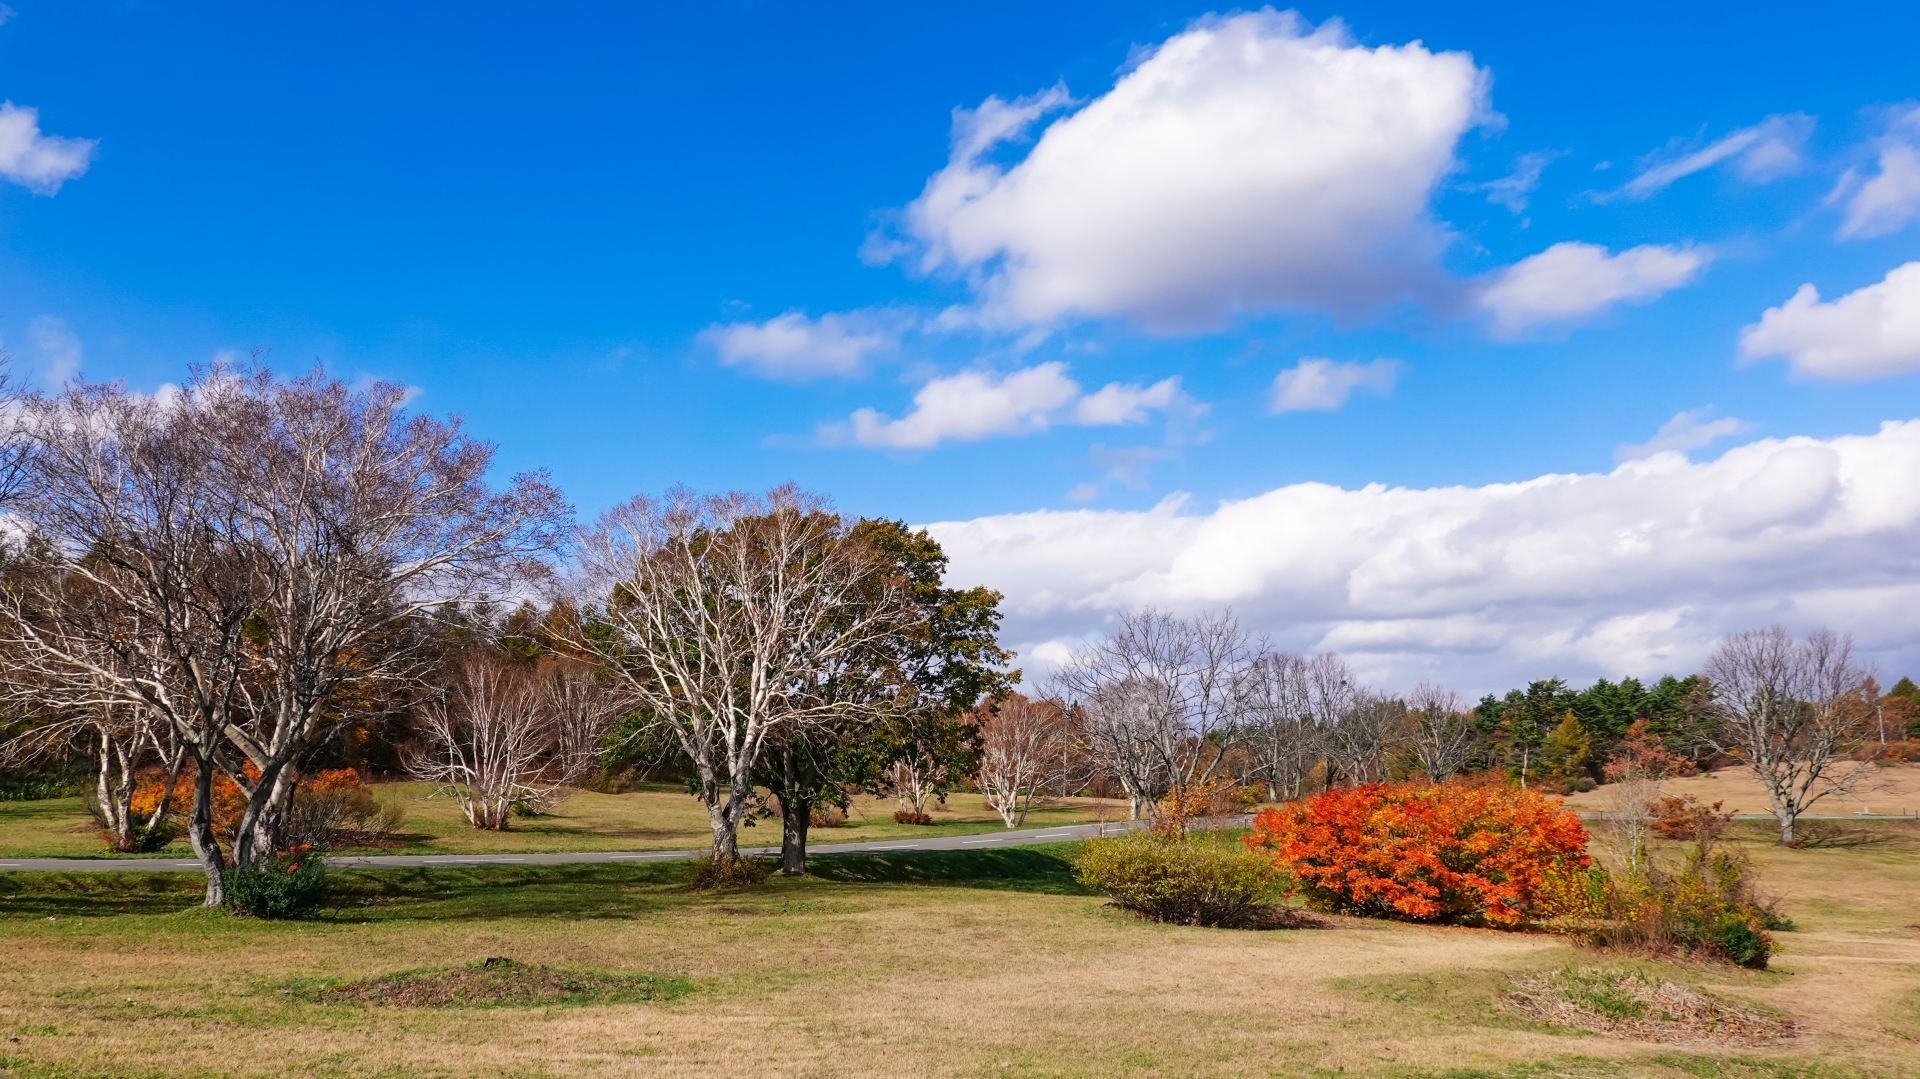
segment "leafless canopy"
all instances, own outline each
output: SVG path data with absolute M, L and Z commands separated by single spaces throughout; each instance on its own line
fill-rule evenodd
M 1716 723 L 1711 737 L 1716 748 L 1743 761 L 1762 783 L 1779 826 L 1780 843 L 1793 843 L 1796 820 L 1818 799 L 1848 790 L 1861 779 L 1867 766 L 1848 761 L 1846 752 L 1859 738 L 1871 704 L 1862 697 L 1869 683 L 1868 673 L 1852 661 L 1850 636 L 1819 627 L 1797 642 L 1783 626 L 1737 632 L 1724 639 L 1707 663 L 1704 672 L 1713 685 Z
M 705 497 L 680 489 L 659 500 L 641 497 L 604 515 L 578 543 L 585 597 L 603 604 L 575 645 L 603 662 L 640 711 L 674 736 L 699 773 L 717 860 L 736 857 L 738 823 L 751 802 L 751 773 L 770 734 L 781 726 L 831 721 L 868 704 L 833 681 L 859 669 L 847 659 L 880 638 L 903 633 L 916 617 L 897 585 L 885 579 L 885 565 L 850 535 L 851 523 L 829 510 L 823 499 L 788 486 L 759 497 L 739 493 Z
M 1068 744 L 1068 729 L 1065 714 L 1055 703 L 1033 700 L 1015 693 L 986 710 L 980 719 L 981 760 L 977 777 L 986 803 L 1001 815 L 1008 829 L 1021 826 L 1039 790 L 1058 781 L 1065 766 Z
M 1470 716 L 1455 692 L 1432 683 L 1423 682 L 1416 686 L 1408 701 L 1409 719 L 1408 737 L 1413 751 L 1430 782 L 1439 783 L 1462 770 L 1477 747 L 1477 736 L 1471 725 Z
M 1223 747 L 1239 739 L 1247 700 L 1239 690 L 1242 673 L 1264 650 L 1246 633 L 1230 611 L 1182 617 L 1149 608 L 1124 614 L 1112 636 L 1084 643 L 1054 677 L 1053 696 L 1080 711 L 1085 735 L 1095 758 L 1125 787 L 1135 817 L 1163 794 L 1182 793 L 1211 778 L 1223 766 Z
M 475 651 L 459 671 L 451 691 L 425 709 L 422 721 L 423 750 L 408 761 L 409 773 L 453 798 L 475 828 L 505 830 L 515 804 L 540 813 L 553 807 L 573 785 L 595 768 L 600 737 L 610 730 L 619 711 L 615 699 L 594 683 L 589 671 L 567 663 L 516 663 Z
M 465 437 L 457 424 L 405 413 L 403 388 L 379 383 L 355 389 L 317 372 L 282 382 L 265 369 L 197 371 L 186 390 L 148 397 L 114 385 L 72 384 L 57 396 L 27 403 L 26 428 L 34 442 L 34 479 L 21 506 L 37 571 L 17 575 L 0 640 L 19 660 L 24 691 L 60 695 L 60 706 L 139 708 L 172 729 L 199 765 L 189 834 L 208 869 L 208 901 L 219 902 L 221 853 L 207 811 L 212 773 L 223 769 L 249 794 L 234 853 L 241 864 L 270 855 L 300 757 L 336 721 L 419 672 L 405 632 L 410 619 L 428 605 L 507 587 L 557 547 L 569 510 L 542 475 L 521 475 L 502 493 L 485 481 L 493 448 Z

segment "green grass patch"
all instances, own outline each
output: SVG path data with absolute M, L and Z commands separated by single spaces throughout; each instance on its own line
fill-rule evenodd
M 295 1001 L 320 1004 L 351 1004 L 405 1007 L 478 1007 L 551 1006 L 670 1001 L 694 992 L 695 984 L 680 976 L 647 972 L 621 972 L 520 963 L 502 956 L 463 966 L 412 970 L 356 981 L 302 979 L 287 983 L 280 991 Z
M 954 885 L 1045 894 L 1090 895 L 1076 880 L 1072 860 L 1083 845 L 1077 841 L 977 851 L 937 851 L 823 855 L 808 858 L 809 876 L 831 883 Z

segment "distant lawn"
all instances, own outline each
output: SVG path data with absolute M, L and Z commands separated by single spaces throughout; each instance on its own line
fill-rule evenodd
M 512 818 L 508 831 L 496 833 L 472 829 L 450 797 L 428 797 L 434 788 L 426 784 L 404 782 L 376 784 L 379 799 L 403 799 L 408 811 L 394 847 L 352 853 L 451 854 L 687 849 L 706 846 L 711 841 L 704 808 L 679 785 L 655 784 L 621 795 L 578 793 L 545 816 Z M 0 802 L 0 858 L 49 857 L 112 857 L 79 797 L 32 802 Z M 1000 831 L 1005 825 L 976 793 L 955 793 L 944 806 L 931 806 L 932 826 L 899 825 L 891 819 L 897 804 L 891 799 L 856 797 L 846 826 L 813 830 L 811 843 L 857 842 Z M 1125 818 L 1126 806 L 1122 801 L 1066 797 L 1038 807 L 1028 816 L 1027 827 L 1048 827 Z M 779 821 L 767 819 L 741 831 L 744 846 L 772 846 L 780 843 Z M 183 839 L 151 857 L 191 857 L 190 847 Z
M 333 905 L 315 919 L 282 923 L 199 911 L 197 874 L 0 873 L 0 1075 L 12 1079 L 178 1079 L 206 1075 L 316 1079 L 821 1076 L 1154 1079 L 1195 1076 L 1265 1079 L 1920 1079 L 1920 940 L 1912 897 L 1920 883 L 1920 827 L 1868 825 L 1874 843 L 1803 851 L 1750 846 L 1797 924 L 1771 972 L 1579 951 L 1555 937 L 1332 918 L 1330 928 L 1248 932 L 1154 925 L 1121 915 L 1071 881 L 1072 843 L 1009 849 L 817 857 L 811 875 L 739 893 L 690 892 L 685 862 L 338 872 Z M 1802 1034 L 1777 1044 L 1649 1043 L 1544 1025 L 1509 1006 L 1515 977 L 1571 966 L 1630 969 L 1790 1015 Z M 643 1000 L 593 992 L 532 1004 L 408 1006 L 328 998 L 329 987 L 431 982 L 501 968 L 573 972 L 663 989 Z

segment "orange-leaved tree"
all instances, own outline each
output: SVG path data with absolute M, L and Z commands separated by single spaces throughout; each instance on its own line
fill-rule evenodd
M 1330 790 L 1304 802 L 1261 810 L 1244 842 L 1251 849 L 1269 849 L 1293 877 L 1295 890 L 1319 907 L 1357 914 L 1467 924 L 1518 925 L 1534 913 L 1547 880 L 1592 864 L 1584 852 L 1589 837 L 1575 814 L 1563 808 L 1560 800 L 1526 789 L 1422 783 L 1370 785 Z

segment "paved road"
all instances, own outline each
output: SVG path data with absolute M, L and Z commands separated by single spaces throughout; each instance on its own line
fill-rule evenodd
M 350 869 L 449 867 L 504 865 L 542 865 L 685 860 L 704 856 L 706 848 L 696 849 L 619 852 L 575 852 L 510 854 L 338 856 L 325 859 L 329 868 Z M 971 850 L 1091 838 L 1139 827 L 1143 822 L 1110 823 L 932 837 L 921 839 L 809 845 L 808 855 L 820 855 L 906 851 Z M 167 859 L 0 859 L 0 871 L 196 871 L 202 868 L 198 861 Z M 1802 816 L 1800 820 L 1863 820 L 1914 819 L 1892 815 Z M 777 857 L 779 847 L 741 848 L 742 855 Z M 1219 826 L 1244 826 L 1250 817 L 1219 819 Z M 1741 815 L 1741 819 L 1772 821 L 1772 816 Z M 1606 814 L 1583 814 L 1584 819 L 1606 819 Z
M 349 869 L 541 865 L 684 860 L 704 856 L 706 849 L 686 850 L 450 855 L 388 855 L 328 857 L 328 868 Z M 1135 828 L 1141 822 L 1120 822 L 1037 829 L 1027 829 L 971 835 L 936 836 L 923 839 L 809 845 L 809 855 L 912 851 L 973 850 L 1090 838 Z M 144 872 L 201 870 L 200 862 L 175 859 L 101 859 L 0 859 L 0 871 L 127 871 Z M 779 847 L 742 848 L 743 855 L 778 856 Z

